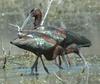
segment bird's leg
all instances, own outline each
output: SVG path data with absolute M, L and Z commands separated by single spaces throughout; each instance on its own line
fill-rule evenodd
M 59 66 L 59 69 L 63 69 L 63 67 L 61 67 L 61 63 L 62 64 L 60 56 L 58 56 L 58 64 L 57 61 L 57 57 L 55 60 L 55 64 L 58 68 Z
M 85 64 L 84 60 L 81 55 L 79 51 L 79 49 L 77 53 L 76 53 L 83 62 Z
M 57 45 L 54 51 L 53 58 L 54 59 L 59 55 L 61 55 L 63 60 L 64 61 L 66 66 L 68 65 L 69 68 L 69 62 L 68 61 L 70 60 L 65 58 L 65 51 L 62 47 L 58 45 L 58 47 Z M 61 64 L 61 58 L 59 57 L 58 61 L 59 59 L 59 66 L 61 66 L 60 62 Z M 68 58 L 68 56 L 66 57 Z
M 58 67 L 59 67 L 57 61 L 58 63 L 57 59 L 57 57 L 54 61 L 54 64 Z
M 76 46 L 76 48 L 72 51 L 75 53 L 80 57 L 84 64 L 85 64 L 85 62 L 82 56 L 81 55 L 79 48 Z
M 66 67 L 69 68 L 69 64 L 68 61 L 65 56 L 65 52 L 63 52 L 62 59 L 64 62 Z
M 87 68 L 89 68 L 89 65 L 88 67 L 87 62 L 82 54 L 77 47 L 77 52 L 75 52 L 81 59 Z M 85 68 L 84 68 L 82 72 L 86 71 L 85 70 Z
M 52 59 L 56 59 L 57 56 L 62 54 L 63 52 L 63 48 L 61 46 L 57 45 L 54 50 L 53 53 Z
M 79 52 L 79 54 L 83 61 L 87 70 L 86 69 L 86 84 L 88 84 L 89 76 L 90 68 L 85 58 L 81 52 Z M 84 72 L 85 70 L 85 68 L 84 68 L 82 72 Z
M 35 68 L 36 75 L 38 75 L 37 71 L 38 73 L 37 65 L 38 67 L 38 60 L 37 60 Z
M 79 55 L 79 49 L 77 45 L 76 44 L 72 44 L 70 45 L 67 47 L 66 47 L 65 51 L 66 49 L 66 54 L 75 53 Z M 71 63 L 69 57 L 67 55 L 68 62 L 71 67 Z
M 55 59 L 55 64 L 61 69 L 62 69 L 61 65 L 61 61 L 60 54 L 61 56 L 63 52 L 63 48 L 61 46 L 57 45 L 53 52 L 53 56 L 52 59 Z M 58 62 L 60 63 L 57 64 L 56 56 L 57 57 L 58 55 Z
M 45 71 L 49 74 L 49 72 L 45 65 L 43 60 L 41 55 L 40 58 L 41 60 Z
M 62 57 L 58 56 L 58 63 L 59 61 L 58 66 L 60 69 L 63 69 L 62 65 L 61 67 L 62 61 L 61 63 L 61 58 Z
M 84 61 L 83 55 L 82 57 L 79 49 L 81 48 L 76 44 L 72 44 L 70 45 L 66 48 L 66 52 L 67 54 L 71 53 L 75 53 L 76 54 L 80 57 L 84 64 L 86 64 L 85 59 Z M 68 56 L 67 58 L 69 63 L 71 64 Z
M 7 61 L 6 57 L 5 56 L 4 61 L 3 69 L 5 70 Z
M 71 62 L 69 57 L 67 53 L 66 58 L 67 56 L 68 65 L 71 66 Z
M 62 65 L 61 58 L 62 57 L 58 56 L 58 62 L 59 62 L 58 66 L 61 70 L 62 69 L 64 68 L 60 65 Z
M 60 56 L 58 56 L 59 64 L 60 68 L 61 67 L 61 63 L 62 64 Z
M 34 63 L 31 68 L 31 74 L 35 74 L 33 72 L 33 69 L 37 67 L 38 57 L 39 59 L 38 55 Z M 36 69 L 36 71 L 37 71 L 37 70 Z

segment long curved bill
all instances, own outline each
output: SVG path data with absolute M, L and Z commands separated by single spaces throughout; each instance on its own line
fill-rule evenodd
M 25 26 L 31 17 L 31 14 L 28 14 L 30 15 L 26 18 L 21 27 L 20 26 L 9 23 L 9 25 L 13 26 L 19 28 L 17 30 L 19 35 L 20 30 L 21 32 L 22 30 Z
M 21 27 L 21 31 L 27 23 L 31 17 L 31 15 L 30 13 L 23 23 Z

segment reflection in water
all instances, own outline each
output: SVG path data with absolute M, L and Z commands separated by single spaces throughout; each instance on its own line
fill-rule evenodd
M 50 73 L 52 74 L 49 74 L 49 75 L 44 72 L 42 71 L 44 70 L 39 71 L 40 74 L 38 76 L 34 76 L 29 74 L 30 73 L 30 69 L 28 68 L 21 69 L 21 68 L 19 69 L 15 68 L 17 69 L 9 70 L 5 70 L 5 71 L 1 69 L 0 72 L 0 84 L 74 84 L 72 83 L 77 84 L 85 84 L 86 82 L 86 73 L 82 73 L 81 70 L 82 72 L 82 67 L 84 66 L 80 66 L 76 67 L 71 67 L 70 69 L 66 70 L 61 70 L 57 71 L 55 70 Z M 99 67 L 97 71 L 97 69 L 95 65 L 93 66 L 89 65 L 90 67 L 91 72 L 90 70 L 89 84 L 99 84 L 100 82 L 100 75 L 97 73 L 100 73 L 100 69 Z M 95 72 L 95 68 L 97 72 L 98 70 L 98 72 L 94 73 Z M 96 66 L 98 67 L 98 65 Z M 52 69 L 52 66 L 51 67 Z

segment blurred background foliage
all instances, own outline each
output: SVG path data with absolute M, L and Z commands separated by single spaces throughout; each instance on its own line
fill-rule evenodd
M 85 49 L 82 51 L 86 53 L 84 54 L 96 55 L 100 55 L 100 51 L 99 53 L 100 47 L 100 11 L 100 0 L 54 0 L 54 1 L 51 6 L 49 13 L 45 21 L 45 24 L 43 25 L 51 25 L 57 27 L 64 27 L 68 29 L 69 30 L 79 33 L 84 36 L 85 36 L 91 40 L 93 45 L 91 46 L 93 47 Z M 16 24 L 18 24 L 20 27 L 23 23 L 23 22 L 27 16 L 29 12 L 32 8 L 40 8 L 43 14 L 44 15 L 46 11 L 48 5 L 48 1 L 50 0 L 0 0 L 0 54 L 2 54 L 2 45 L 8 53 L 9 50 L 11 50 L 11 53 L 14 54 L 22 53 L 23 50 L 20 49 L 11 45 L 10 44 L 9 42 L 16 37 L 17 32 L 15 28 L 9 25 L 9 23 Z M 32 21 L 33 20 L 30 20 L 27 25 L 26 27 L 30 28 L 33 26 Z

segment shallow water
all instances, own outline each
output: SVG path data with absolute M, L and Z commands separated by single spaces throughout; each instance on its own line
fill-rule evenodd
M 0 69 L 0 84 L 74 84 L 72 83 L 77 84 L 86 84 L 86 77 L 87 75 L 85 70 L 82 74 L 83 69 L 85 68 L 84 65 L 73 66 L 68 69 L 66 68 L 62 69 L 64 70 L 59 70 L 55 65 L 51 65 L 47 64 L 46 67 L 47 65 L 49 72 L 50 70 L 50 74 L 46 74 L 46 72 L 44 72 L 43 67 L 42 68 L 41 63 L 38 68 L 39 75 L 38 76 L 34 75 L 30 75 L 30 73 L 31 69 L 28 67 L 16 67 L 12 69 L 10 69 L 4 70 Z M 88 84 L 100 84 L 100 64 L 89 64 L 90 69 L 89 74 L 90 74 L 89 77 Z M 64 68 L 64 65 L 63 66 Z

